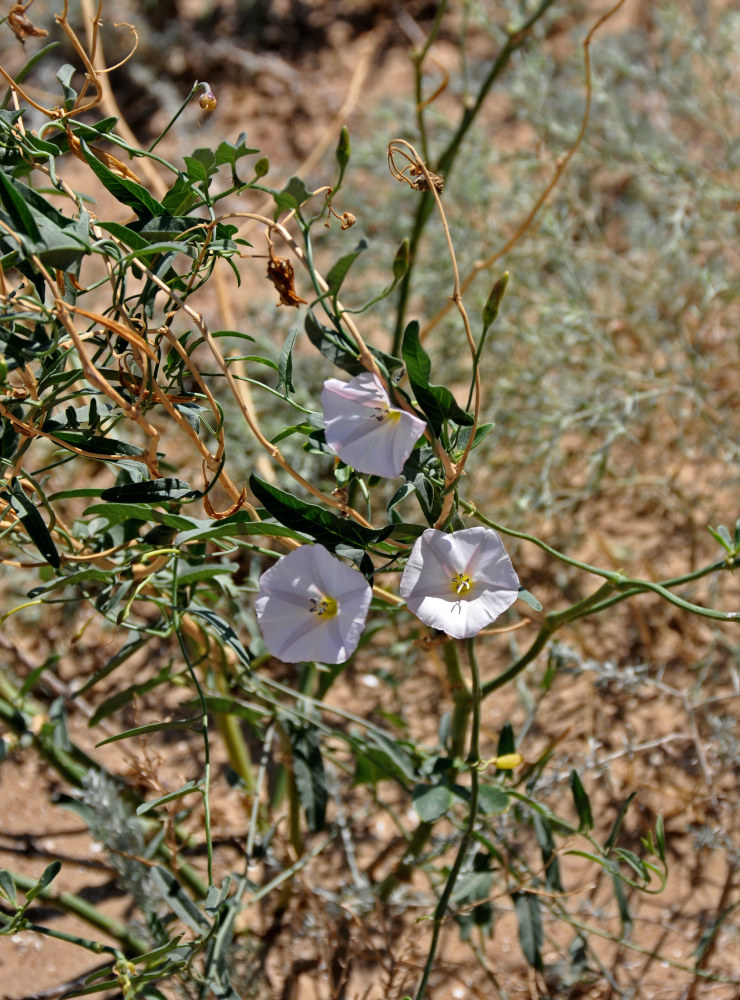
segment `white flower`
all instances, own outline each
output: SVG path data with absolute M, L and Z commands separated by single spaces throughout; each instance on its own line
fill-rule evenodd
M 344 462 L 360 472 L 391 478 L 399 475 L 416 442 L 426 427 L 425 422 L 411 413 L 391 407 L 388 395 L 377 375 L 365 371 L 347 383 L 337 379 L 326 379 L 322 392 L 322 401 L 326 441 Z
M 424 624 L 443 631 L 456 639 L 470 638 L 489 625 L 514 603 L 518 595 L 519 580 L 499 535 L 491 529 L 479 526 L 449 534 L 428 528 L 415 543 L 400 581 L 400 591 L 410 609 Z
M 343 663 L 354 652 L 363 630 L 372 594 L 372 590 L 362 574 L 330 554 L 323 545 L 303 545 L 282 557 L 260 577 L 255 609 L 259 625 L 269 652 L 285 662 L 317 661 L 329 664 Z

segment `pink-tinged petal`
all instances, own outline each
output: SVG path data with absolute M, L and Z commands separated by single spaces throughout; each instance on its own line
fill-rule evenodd
M 518 594 L 519 581 L 499 536 L 492 530 L 481 526 L 447 534 L 428 528 L 415 543 L 400 582 L 400 590 L 409 608 L 422 622 L 455 638 L 470 638 L 489 625 L 514 603 Z M 466 586 L 457 591 L 455 578 L 466 581 Z
M 259 593 L 255 601 L 255 612 L 269 653 L 287 662 L 318 661 L 331 664 L 344 662 L 354 652 L 363 630 L 372 594 L 370 586 L 362 575 L 332 555 L 321 545 L 305 545 L 282 557 L 261 576 Z M 336 610 L 329 614 L 318 614 L 316 606 L 327 599 L 336 603 Z
M 379 378 L 374 373 L 362 373 L 347 383 L 334 379 L 326 380 L 322 392 L 322 402 L 326 441 L 344 462 L 360 472 L 392 478 L 399 475 L 416 442 L 425 429 L 425 422 L 411 413 L 391 408 L 389 398 Z

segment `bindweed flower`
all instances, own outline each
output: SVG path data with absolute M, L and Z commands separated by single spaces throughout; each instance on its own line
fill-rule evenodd
M 322 401 L 326 441 L 343 462 L 361 472 L 391 478 L 399 475 L 415 444 L 425 428 L 425 422 L 411 413 L 391 407 L 388 395 L 377 375 L 366 371 L 346 383 L 336 379 L 325 380 L 322 392 Z
M 410 609 L 424 624 L 442 631 L 455 638 L 470 638 L 489 625 L 514 603 L 518 595 L 519 580 L 499 535 L 491 529 L 477 526 L 450 534 L 428 528 L 415 542 L 400 581 L 400 591 Z
M 361 573 L 332 556 L 323 545 L 303 545 L 282 557 L 260 577 L 258 595 L 255 601 L 257 619 L 269 653 L 286 662 L 317 661 L 329 664 L 343 663 L 354 652 L 363 630 L 372 594 L 371 588 Z

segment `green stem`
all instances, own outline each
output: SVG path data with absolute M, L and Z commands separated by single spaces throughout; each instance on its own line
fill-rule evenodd
M 132 952 L 138 955 L 144 954 L 151 950 L 150 944 L 136 935 L 124 924 L 101 912 L 99 908 L 88 903 L 76 895 L 68 892 L 57 893 L 47 887 L 41 890 L 36 898 L 43 899 L 63 911 L 78 917 L 120 943 Z M 10 873 L 14 882 L 22 891 L 27 892 L 37 886 L 38 879 L 13 872 Z M 65 938 L 99 953 L 104 950 L 111 951 L 111 947 L 94 942 L 86 942 L 81 938 L 70 937 Z M 34 927 L 33 929 L 49 933 L 47 929 Z
M 435 14 L 433 23 L 427 34 L 425 42 L 420 51 L 413 56 L 415 67 L 415 98 L 417 113 L 417 125 L 419 133 L 422 155 L 425 162 L 429 159 L 428 141 L 424 115 L 425 109 L 423 91 L 423 63 L 431 47 L 439 34 L 442 18 L 446 11 L 448 0 L 440 0 Z
M 476 118 L 491 88 L 508 64 L 512 56 L 526 41 L 532 28 L 555 0 L 542 0 L 541 4 L 528 20 L 523 23 L 520 28 L 507 33 L 507 40 L 491 67 L 479 90 L 475 101 L 470 107 L 466 107 L 454 134 L 433 170 L 448 179 L 464 139 Z M 391 353 L 397 356 L 399 352 L 404 328 L 413 272 L 421 237 L 435 205 L 432 195 L 427 192 L 422 194 L 415 217 L 410 242 L 409 266 L 400 283 L 396 325 Z
M 450 733 L 450 754 L 454 760 L 460 760 L 464 755 L 468 724 L 472 702 L 472 696 L 461 670 L 457 642 L 449 641 L 444 644 L 443 651 L 444 660 L 454 706 L 451 720 Z
M 482 688 L 482 697 L 485 698 L 494 691 L 506 685 L 515 678 L 544 650 L 553 634 L 570 621 L 590 613 L 589 609 L 594 607 L 613 591 L 614 587 L 613 583 L 605 583 L 588 597 L 562 612 L 552 612 L 547 615 L 537 635 L 528 650 L 510 667 L 497 677 L 485 683 Z
M 423 1000 L 434 963 L 442 926 L 453 890 L 469 849 L 473 836 L 477 815 L 479 788 L 479 776 L 477 766 L 480 759 L 480 750 L 479 745 L 481 694 L 480 679 L 473 638 L 467 640 L 467 648 L 471 671 L 472 687 L 472 717 L 470 749 L 467 761 L 470 766 L 471 783 L 469 813 L 465 829 L 452 867 L 434 913 L 433 933 L 420 984 L 416 996 L 416 1000 Z
M 691 581 L 721 570 L 733 570 L 740 566 L 740 556 L 719 561 L 686 575 L 659 583 L 627 577 L 623 573 L 605 570 L 572 558 L 556 550 L 537 537 L 505 527 L 487 518 L 472 504 L 460 501 L 460 506 L 478 520 L 502 534 L 530 542 L 560 561 L 566 564 L 603 578 L 616 590 L 622 592 L 625 597 L 650 592 L 659 595 L 669 603 L 683 610 L 709 619 L 723 621 L 740 621 L 740 612 L 723 612 L 697 605 L 676 596 L 667 588 Z M 613 600 L 605 604 L 606 608 L 617 601 Z M 589 613 L 593 613 L 593 608 L 589 608 Z

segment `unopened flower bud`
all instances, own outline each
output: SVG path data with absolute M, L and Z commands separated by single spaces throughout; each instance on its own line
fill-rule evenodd
M 410 246 L 409 239 L 405 238 L 400 245 L 395 255 L 392 268 L 394 280 L 397 281 L 401 279 L 408 269 L 410 260 Z
M 497 317 L 499 311 L 499 307 L 506 289 L 510 275 L 508 271 L 502 274 L 496 281 L 483 309 L 482 316 L 484 328 L 487 329 L 491 326 Z
M 208 89 L 199 97 L 199 106 L 205 111 L 211 112 L 217 107 L 218 101 L 216 97 L 210 89 Z
M 260 178 L 266 175 L 269 171 L 270 165 L 267 157 L 262 157 L 254 164 L 254 171 L 257 178 Z
M 339 139 L 335 153 L 336 159 L 341 171 L 344 171 L 349 162 L 351 151 L 348 128 L 344 125 L 341 130 Z

